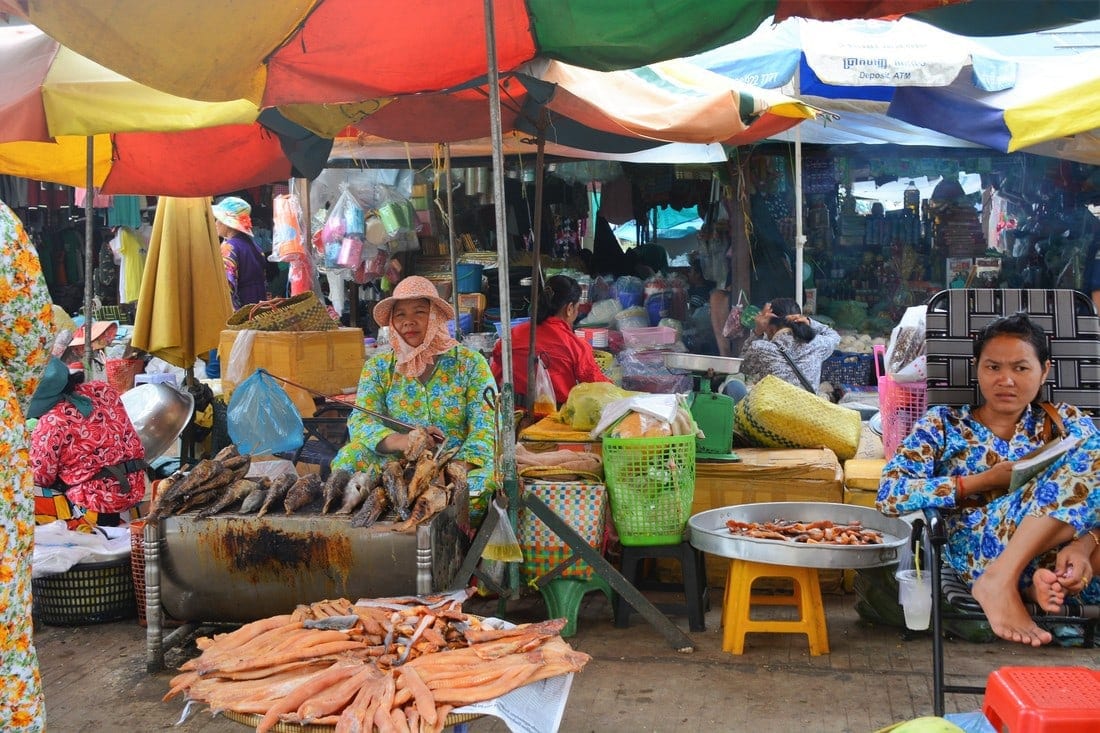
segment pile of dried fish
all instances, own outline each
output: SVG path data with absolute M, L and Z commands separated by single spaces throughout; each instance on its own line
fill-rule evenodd
M 165 701 L 184 691 L 189 699 L 205 702 L 215 713 L 226 711 L 262 716 L 256 730 L 262 733 L 281 723 L 335 726 L 335 731 L 441 731 L 451 708 L 495 698 L 526 684 L 582 669 L 591 657 L 573 649 L 558 635 L 566 620 L 561 619 L 503 629 L 490 628 L 460 610 L 466 592 L 448 595 L 361 600 L 355 604 L 343 599 L 299 606 L 294 613 L 255 621 L 227 634 L 196 640 L 203 654 L 181 665 L 182 672 L 173 679 Z
M 230 445 L 217 453 L 213 458 L 201 460 L 187 474 L 177 471 L 160 483 L 153 507 L 147 519 L 154 524 L 164 517 L 203 507 L 211 514 L 220 511 L 238 499 L 225 500 L 227 496 L 244 498 L 258 487 L 258 482 L 245 479 L 251 465 L 251 456 L 241 454 L 235 445 Z
M 465 462 L 451 462 L 458 448 L 445 451 L 441 446 L 432 452 L 432 440 L 426 431 L 416 429 L 409 433 L 410 445 L 401 458 L 385 463 L 381 469 L 351 474 L 342 470 L 334 471 L 323 491 L 324 499 L 323 512 L 337 505 L 336 514 L 355 513 L 351 523 L 353 527 L 370 527 L 391 510 L 400 521 L 392 529 L 408 533 L 454 503 L 461 523 L 468 514 L 468 488 Z

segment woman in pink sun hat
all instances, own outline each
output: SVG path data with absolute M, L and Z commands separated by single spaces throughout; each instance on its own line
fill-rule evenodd
M 459 448 L 453 460 L 467 464 L 471 497 L 481 495 L 491 484 L 495 443 L 495 384 L 487 362 L 480 353 L 456 342 L 449 334 L 447 322 L 455 318 L 452 306 L 440 297 L 434 285 L 424 277 L 410 276 L 399 282 L 391 296 L 379 302 L 372 312 L 379 327 L 388 327 L 393 351 L 376 355 L 365 363 L 358 385 L 356 405 L 423 428 L 443 449 Z M 353 412 L 348 418 L 349 440 L 332 461 L 331 470 L 366 471 L 372 466 L 379 467 L 409 446 L 409 435 L 391 429 L 363 412 Z

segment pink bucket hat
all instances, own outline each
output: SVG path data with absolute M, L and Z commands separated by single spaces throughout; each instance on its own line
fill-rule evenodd
M 227 226 L 251 236 L 253 231 L 250 215 L 251 207 L 247 202 L 238 197 L 227 197 L 211 207 L 216 220 Z
M 430 301 L 440 309 L 447 321 L 455 318 L 454 310 L 451 304 L 440 297 L 438 291 L 431 281 L 421 276 L 410 276 L 403 279 L 395 288 L 392 295 L 376 304 L 373 310 L 373 315 L 376 323 L 380 326 L 389 326 L 392 309 L 397 300 L 426 299 Z

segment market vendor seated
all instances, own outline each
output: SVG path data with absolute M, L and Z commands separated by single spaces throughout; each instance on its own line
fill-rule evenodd
M 436 442 L 444 443 L 444 449 L 459 448 L 453 460 L 467 464 L 470 495 L 481 495 L 489 486 L 492 473 L 495 442 L 495 388 L 488 364 L 480 353 L 462 345 L 449 336 L 447 322 L 455 317 L 453 307 L 439 296 L 435 286 L 424 277 L 410 276 L 399 282 L 391 296 L 379 302 L 372 311 L 378 326 L 388 326 L 393 350 L 372 356 L 364 365 L 357 388 L 356 405 L 426 429 Z M 408 434 L 395 431 L 366 413 L 353 410 L 348 419 L 349 439 L 330 464 L 333 470 L 364 471 L 373 465 L 378 467 L 409 446 Z
M 797 302 L 790 298 L 776 298 L 765 305 L 755 318 L 754 329 L 742 349 L 740 371 L 746 382 L 729 381 L 722 390 L 737 401 L 744 397 L 748 389 L 747 385 L 755 382 L 770 374 L 801 387 L 809 386 L 809 391 L 816 391 L 820 383 L 822 365 L 841 341 L 839 334 L 830 327 L 803 315 Z
M 556 275 L 547 279 L 540 292 L 535 328 L 535 350 L 549 374 L 557 405 L 563 404 L 574 386 L 581 383 L 610 382 L 595 361 L 591 345 L 576 336 L 573 327 L 579 312 L 581 288 L 575 279 L 562 275 Z M 529 353 L 531 321 L 516 326 L 511 332 L 513 381 L 517 404 L 522 403 L 528 387 L 527 361 Z M 498 339 L 492 353 L 491 360 L 492 374 L 499 384 L 503 375 L 501 343 Z
M 31 438 L 30 455 L 35 485 L 43 496 L 36 498 L 36 515 L 102 526 L 117 526 L 146 496 L 146 468 L 144 448 L 117 391 L 106 382 L 83 382 L 83 371 L 72 373 L 65 363 L 55 358 L 49 362 L 27 410 L 27 419 L 36 419 Z M 55 511 L 38 511 L 39 503 Z

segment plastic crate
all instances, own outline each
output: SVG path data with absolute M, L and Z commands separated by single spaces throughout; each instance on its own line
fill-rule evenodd
M 875 383 L 874 355 L 868 354 L 836 351 L 822 363 L 821 372 L 821 381 L 830 383 L 835 387 L 841 385 L 867 386 Z
M 623 545 L 655 545 L 676 544 L 682 541 L 694 498 L 695 478 L 696 439 L 694 435 L 654 438 L 603 438 L 602 445 L 606 482 L 611 504 L 612 518 Z
M 925 381 L 906 383 L 898 382 L 883 372 L 881 356 L 883 352 L 883 346 L 875 346 L 875 365 L 878 378 L 882 438 L 884 454 L 888 459 L 893 455 L 904 438 L 908 435 L 916 421 L 924 415 L 927 409 L 927 393 Z
M 33 605 L 33 616 L 44 624 L 58 626 L 95 624 L 133 618 L 137 612 L 129 555 L 121 559 L 104 562 L 78 564 L 64 572 L 32 579 Z
M 625 346 L 657 345 L 670 344 L 676 342 L 676 330 L 666 326 L 656 326 L 643 328 L 623 329 L 621 331 Z

